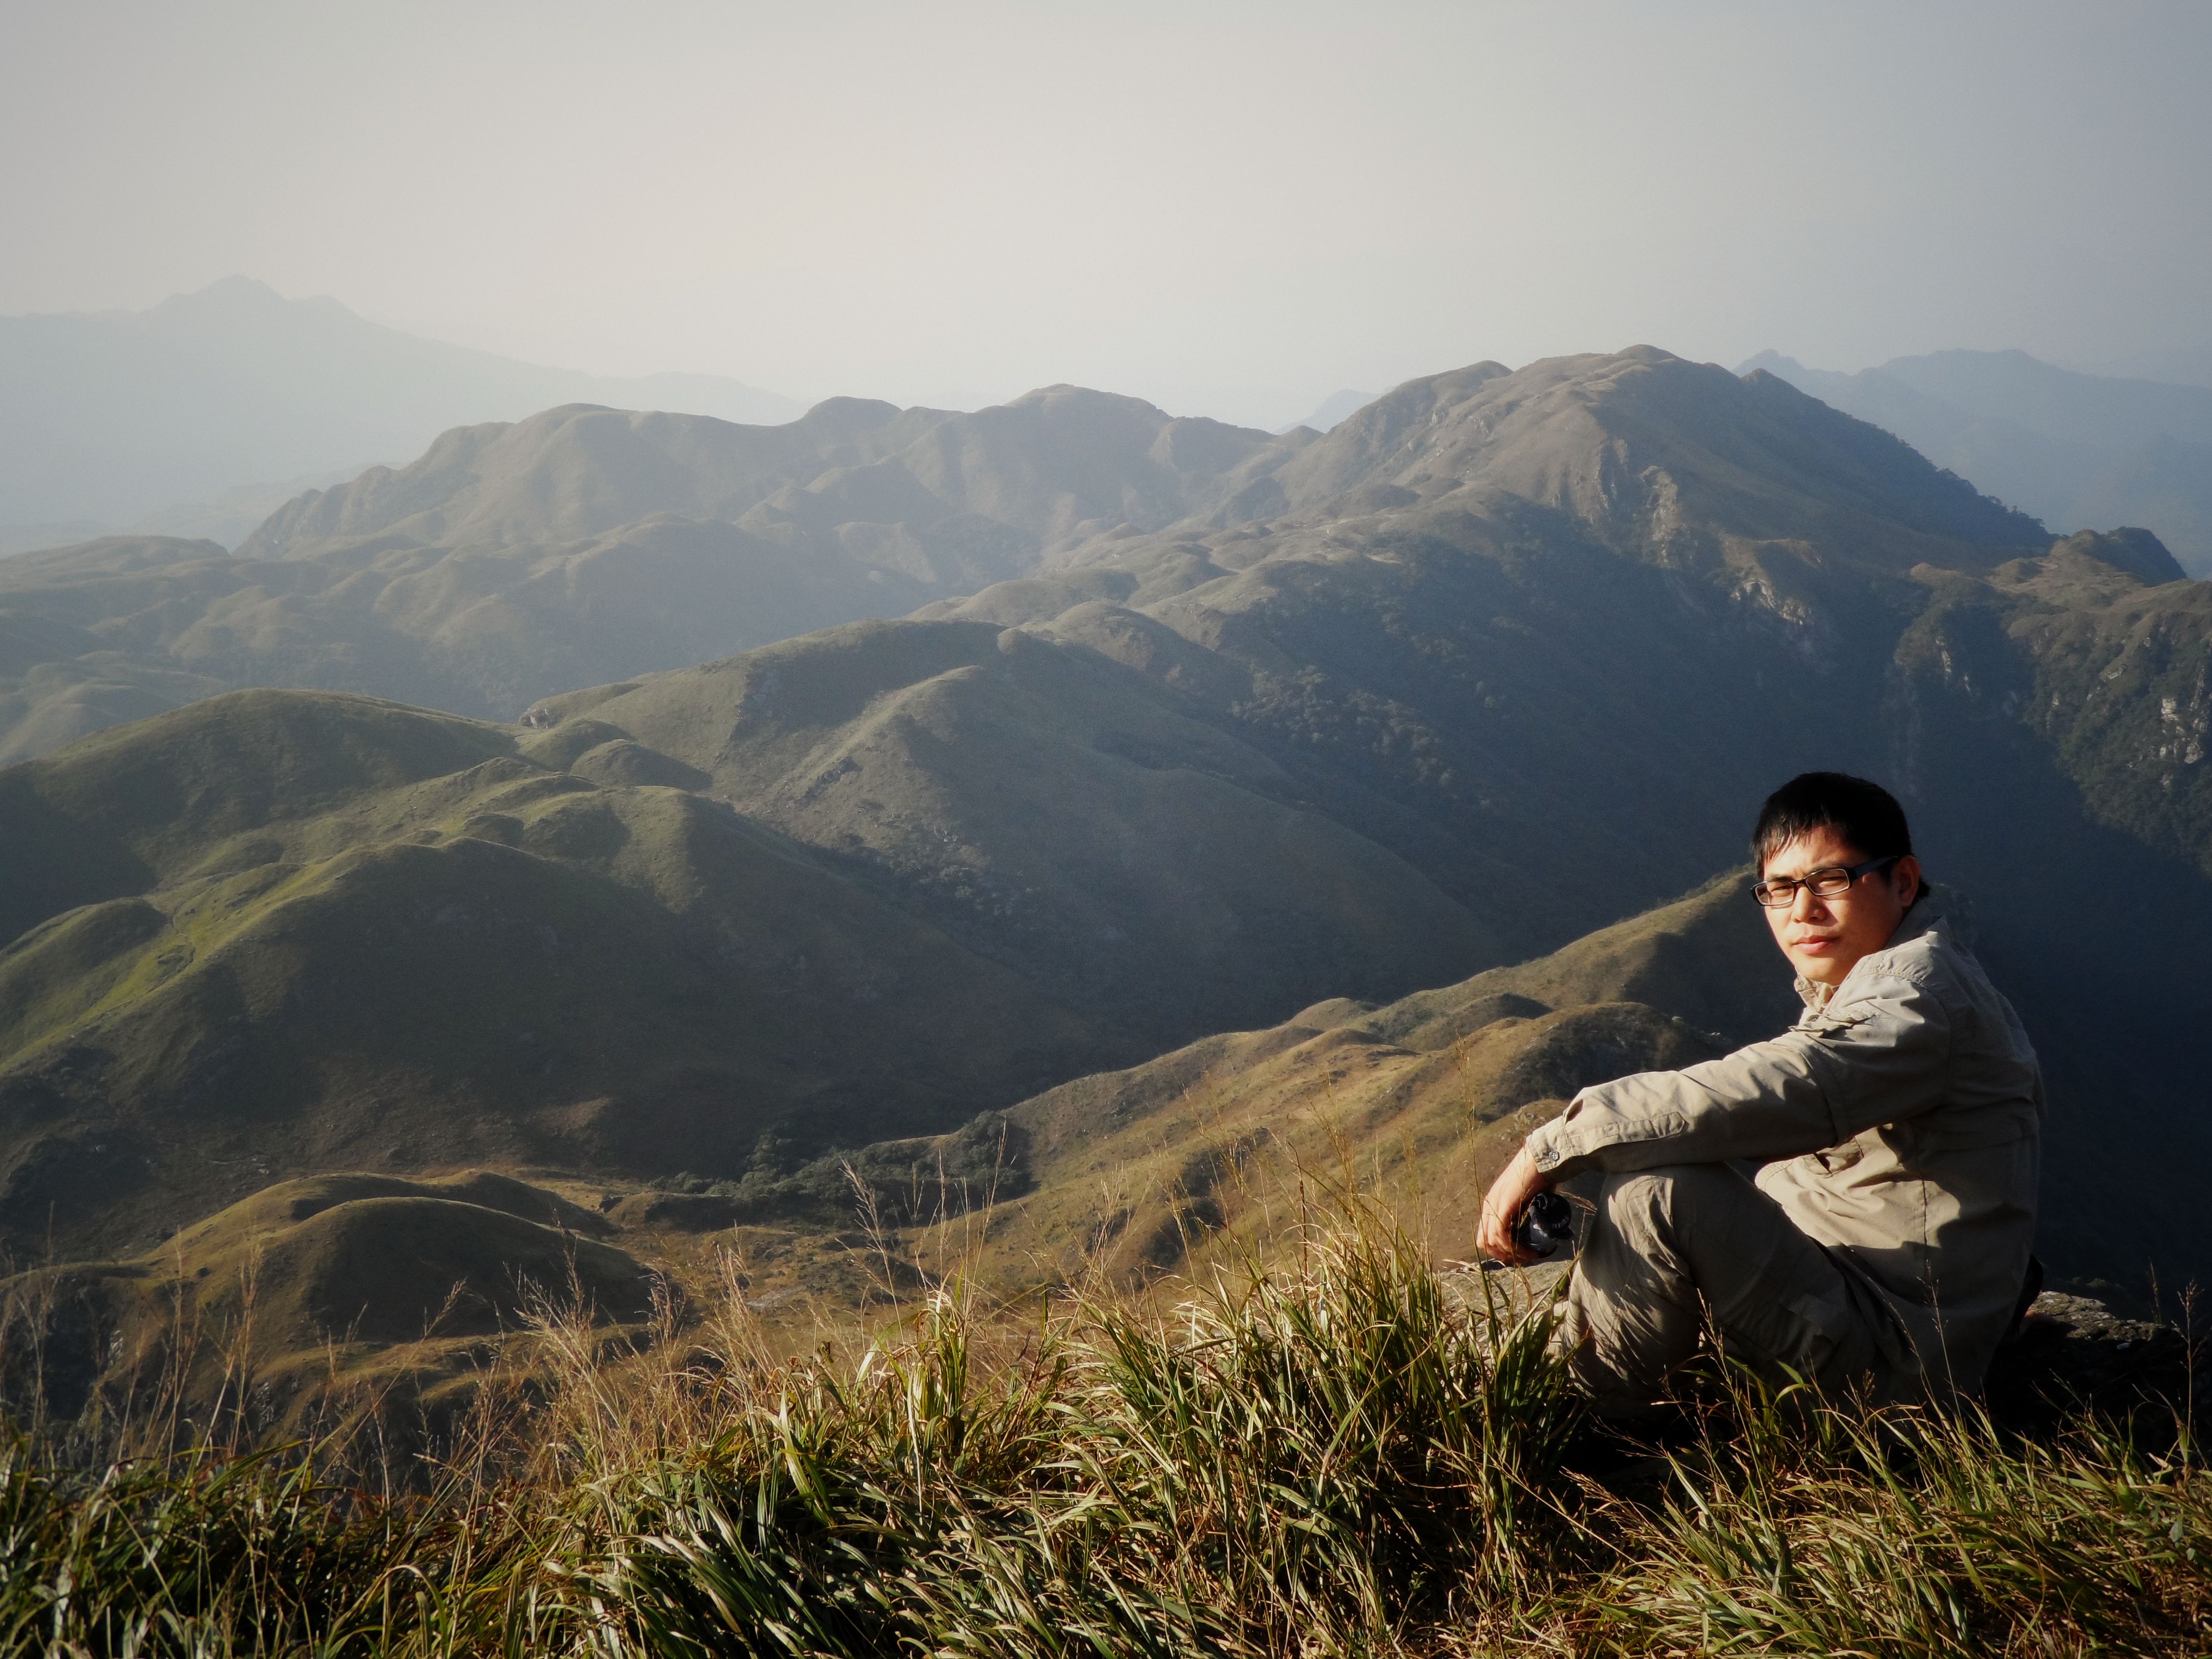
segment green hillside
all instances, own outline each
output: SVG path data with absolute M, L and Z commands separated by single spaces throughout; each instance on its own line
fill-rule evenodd
M 553 1308 L 576 1307 L 594 1322 L 641 1327 L 653 1315 L 654 1279 L 629 1253 L 599 1238 L 612 1230 L 598 1214 L 514 1178 L 479 1170 L 422 1182 L 368 1175 L 331 1176 L 277 1183 L 191 1227 L 143 1256 L 37 1268 L 0 1284 L 6 1340 L 0 1347 L 0 1389 L 20 1417 L 88 1423 L 144 1410 L 167 1389 L 204 1422 L 223 1408 L 247 1411 L 267 1436 L 331 1430 L 376 1400 L 388 1415 L 404 1401 L 438 1422 L 465 1401 L 492 1339 Z
M 640 1187 L 580 1142 L 439 1143 L 410 1115 L 410 1155 L 464 1173 L 425 1180 L 368 1172 L 279 1180 L 135 1258 L 33 1270 L 0 1285 L 9 1352 L 23 1355 L 33 1328 L 55 1372 L 48 1408 L 66 1418 L 143 1389 L 183 1351 L 195 1356 L 194 1398 L 212 1401 L 244 1353 L 294 1424 L 392 1376 L 434 1412 L 464 1399 L 483 1338 L 527 1324 L 526 1279 L 555 1301 L 580 1291 L 608 1319 L 641 1318 L 647 1271 L 665 1274 L 678 1296 L 709 1301 L 726 1260 L 742 1261 L 752 1301 L 778 1327 L 844 1317 L 884 1286 L 926 1283 L 957 1268 L 994 1292 L 1012 1297 L 1099 1272 L 1138 1285 L 1261 1244 L 1298 1209 L 1291 1198 L 1304 1170 L 1417 1206 L 1445 1254 L 1468 1254 L 1480 1194 L 1521 1136 L 1583 1085 L 1649 1066 L 1686 1064 L 1778 1027 L 1795 1002 L 1741 873 L 1545 957 L 1381 1005 L 1333 998 L 1268 1029 L 1212 1036 L 1127 1069 L 1080 1077 L 939 1136 L 854 1146 L 810 1159 L 790 1140 L 761 1146 L 741 1174 L 708 1178 L 708 1127 L 685 1126 L 686 1176 Z M 359 1150 L 340 1142 L 312 1150 L 337 1168 Z M 526 1180 L 468 1168 L 488 1152 Z M 272 1143 L 264 1169 L 288 1172 Z
M 1315 1005 L 1274 1028 L 1214 1036 L 1130 1069 L 1073 1080 L 1010 1109 L 1006 1119 L 1020 1131 L 1028 1189 L 1004 1206 L 993 1230 L 990 1263 L 1009 1289 L 1042 1261 L 1073 1277 L 1101 1252 L 1116 1270 L 1141 1276 L 1252 1242 L 1289 1214 L 1285 1200 L 1300 1169 L 1418 1202 L 1440 1249 L 1469 1256 L 1481 1194 L 1522 1137 L 1583 1085 L 1640 1070 L 1689 1064 L 1779 1027 L 1795 1005 L 1741 874 L 1719 879 L 1682 900 L 1577 940 L 1556 953 L 1378 1006 L 1341 998 Z
M 711 1305 L 735 1272 L 762 1331 L 795 1343 L 891 1294 L 911 1294 L 957 1273 L 972 1291 L 1020 1300 L 1041 1286 L 1107 1281 L 1137 1287 L 1274 1254 L 1321 1190 L 1357 1188 L 1420 1222 L 1441 1261 L 1472 1255 L 1480 1195 L 1523 1136 L 1583 1086 L 1634 1071 L 1690 1064 L 1781 1028 L 1796 1012 L 1787 975 L 1740 871 L 1547 955 L 1380 1005 L 1331 998 L 1271 1028 L 1215 1035 L 1127 1068 L 1078 1078 L 944 1134 L 847 1146 L 811 1158 L 784 1136 L 766 1137 L 739 1175 L 685 1174 L 641 1184 L 572 1143 L 503 1151 L 523 1180 L 468 1166 L 481 1148 L 443 1148 L 451 1176 L 329 1175 L 276 1182 L 139 1256 L 35 1269 L 0 1283 L 0 1385 L 65 1421 L 115 1409 L 188 1359 L 190 1398 L 211 1410 L 246 1366 L 265 1391 L 270 1426 L 343 1423 L 374 1395 L 395 1425 L 435 1428 L 471 1398 L 490 1347 L 577 1297 L 641 1340 L 656 1280 L 679 1307 Z M 2124 1300 L 2147 1294 L 2136 1241 L 2110 1232 L 2100 1168 L 2075 1148 L 2046 1194 L 2043 1246 L 2074 1279 L 2111 1273 Z M 680 1144 L 703 1157 L 709 1139 L 695 1123 Z
M 834 530 L 899 525 L 901 536 L 1019 533 L 1021 574 L 897 621 L 866 621 L 533 702 L 519 732 L 355 698 L 264 692 L 207 701 L 0 775 L 0 830 L 27 850 L 7 884 L 6 1219 L 15 1239 L 121 1249 L 271 1180 L 329 1169 L 526 1165 L 774 1186 L 840 1149 L 949 1129 L 1051 1085 L 1346 996 L 1380 1002 L 1550 951 L 1696 888 L 1736 862 L 1757 800 L 1790 773 L 1826 764 L 1887 778 L 1907 800 L 1930 866 L 1974 906 L 1990 968 L 2024 1012 L 2053 1081 L 2054 1267 L 2129 1279 L 2154 1259 L 2172 1279 L 2212 1261 L 2189 1175 L 2212 1151 L 2193 1036 L 2207 1010 L 2189 940 L 2212 919 L 2205 592 L 2141 532 L 2051 539 L 1897 441 L 1759 374 L 1745 379 L 1642 349 L 1412 381 L 1322 436 L 1267 440 L 1066 389 L 971 417 L 838 404 L 773 430 L 573 410 L 447 441 L 416 466 L 301 503 L 262 574 L 422 560 L 423 634 L 453 629 L 479 686 L 554 652 L 555 629 L 503 659 L 522 592 L 498 562 L 541 558 L 545 533 L 610 536 L 595 589 L 687 624 L 693 611 L 611 523 L 655 500 L 685 513 L 654 534 L 769 537 L 756 508 Z M 113 547 L 46 557 L 37 580 L 76 562 L 195 638 L 216 625 L 139 584 L 198 568 L 190 549 Z M 236 636 L 328 642 L 327 611 L 240 602 Z M 1686 980 L 1605 996 L 1749 1035 Z M 377 629 L 409 614 L 404 591 L 338 585 Z
M 1217 712 L 1082 643 L 974 623 L 859 624 L 641 682 L 546 701 L 527 717 L 551 744 L 619 733 L 698 769 L 714 795 L 901 892 L 908 906 L 1073 1006 L 1095 1009 L 1158 1042 L 1277 1013 L 1346 986 L 1386 994 L 1501 958 L 1521 928 L 1487 920 L 1521 904 L 1507 872 L 1449 897 L 1433 879 L 1336 815 L 1304 771 L 1223 727 Z
M 801 1148 L 945 1127 L 1127 1044 L 783 839 L 697 793 L 611 776 L 639 759 L 617 744 L 605 779 L 532 757 L 501 728 L 325 694 L 237 693 L 94 738 L 62 757 L 0 774 L 0 835 L 18 854 L 7 893 L 15 940 L 0 956 L 0 1221 L 15 1253 L 132 1245 L 283 1176 L 329 1168 L 432 1169 L 488 1159 L 642 1171 L 742 1170 L 764 1132 L 793 1122 Z
M 1235 1262 L 1297 1213 L 1294 1195 L 1318 1179 L 1370 1189 L 1417 1212 L 1444 1257 L 1473 1256 L 1481 1196 L 1523 1138 L 1584 1086 L 1638 1071 L 1689 1065 L 1778 1031 L 1801 1012 L 1789 973 L 1738 870 L 1675 902 L 1589 934 L 1551 954 L 1379 1006 L 1342 998 L 1318 1004 L 1269 1029 L 1214 1036 L 1134 1067 L 1070 1081 L 1006 1113 L 1020 1158 L 981 1257 L 994 1285 L 1012 1292 L 1045 1272 L 1077 1279 L 1100 1262 L 1139 1280 L 1196 1262 Z M 2059 1273 L 2104 1280 L 2103 1293 L 2142 1304 L 2153 1293 L 2145 1265 L 2185 1251 L 2196 1203 L 2196 1166 L 2164 1173 L 2141 1166 L 2130 1143 L 2100 1152 L 2079 1120 L 2053 1121 L 2039 1247 Z M 2124 1201 L 2142 1231 L 2114 1231 L 2112 1206 Z M 933 1241 L 921 1230 L 909 1235 L 919 1254 Z

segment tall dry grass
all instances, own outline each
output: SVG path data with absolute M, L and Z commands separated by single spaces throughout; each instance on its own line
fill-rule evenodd
M 980 1309 L 953 1282 L 920 1297 L 896 1322 L 781 1354 L 732 1284 L 699 1310 L 665 1306 L 649 1338 L 611 1348 L 605 1328 L 550 1306 L 485 1384 L 437 1457 L 377 1473 L 355 1437 L 254 1453 L 194 1438 L 72 1470 L 20 1435 L 0 1457 L 0 1640 L 9 1651 L 80 1654 L 720 1655 L 1421 1655 L 1491 1652 L 2198 1653 L 2212 1597 L 2212 1486 L 2185 1432 L 2154 1452 L 2085 1416 L 2051 1443 L 2010 1440 L 1978 1418 L 1765 1396 L 1741 1379 L 1717 1391 L 1671 1450 L 1626 1445 L 1583 1418 L 1547 1346 L 1547 1310 L 1517 1316 L 1454 1300 L 1416 1242 L 1377 1208 L 1346 1200 L 1271 1255 L 1169 1295 L 1136 1296 L 1093 1283 L 1018 1309 Z

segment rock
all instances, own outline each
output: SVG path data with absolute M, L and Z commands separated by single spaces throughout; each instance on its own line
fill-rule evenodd
M 2143 1412 L 2148 1420 L 2185 1409 L 2190 1399 L 2192 1364 L 2202 1373 L 2207 1357 L 2201 1340 L 2194 1346 L 2185 1330 L 2169 1323 L 2124 1318 L 2094 1299 L 2047 1291 L 2037 1298 L 2018 1337 L 2000 1352 L 1991 1368 L 1986 1395 L 1993 1417 L 2008 1426 L 2030 1430 L 2050 1425 L 2083 1404 L 2107 1415 L 2131 1418 Z

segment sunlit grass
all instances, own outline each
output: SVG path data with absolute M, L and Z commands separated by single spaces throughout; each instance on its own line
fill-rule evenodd
M 1413 1238 L 1356 1200 L 1292 1232 L 1268 1258 L 1145 1297 L 1091 1283 L 1014 1310 L 980 1308 L 953 1280 L 920 1297 L 897 1319 L 780 1355 L 732 1283 L 703 1310 L 663 1307 L 650 1339 L 611 1346 L 605 1328 L 550 1311 L 511 1348 L 435 1460 L 376 1457 L 373 1436 L 254 1453 L 228 1450 L 219 1425 L 179 1424 L 173 1444 L 65 1468 L 27 1436 L 0 1455 L 0 1638 L 10 1651 L 97 1654 L 1085 1655 L 2201 1652 L 2212 1607 L 2212 1486 L 2186 1434 L 2141 1443 L 2085 1416 L 2044 1443 L 2008 1439 L 1981 1419 L 1717 1388 L 1664 1451 L 1630 1445 L 1584 1419 L 1547 1347 L 1547 1310 L 1509 1317 L 1449 1295 Z

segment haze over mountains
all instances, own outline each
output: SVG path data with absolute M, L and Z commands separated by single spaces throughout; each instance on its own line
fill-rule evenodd
M 797 402 L 719 376 L 671 374 L 623 380 L 547 368 L 419 338 L 363 319 L 331 298 L 289 300 L 250 277 L 231 276 L 138 313 L 0 316 L 0 552 L 53 545 L 121 528 L 235 543 L 291 494 L 376 461 L 411 457 L 448 427 L 518 417 L 577 400 L 688 411 L 754 422 L 787 421 L 803 410 Z
M 1813 369 L 1772 352 L 1760 353 L 1738 369 L 1765 368 L 1835 407 L 1895 433 L 1936 462 L 2059 531 L 2128 524 L 2153 530 L 2192 575 L 2212 575 L 2212 387 L 2086 374 L 2053 367 L 2019 351 L 1954 351 L 1899 359 L 1852 374 Z
M 374 461 L 398 463 L 453 426 L 519 419 L 568 402 L 705 415 L 742 423 L 780 424 L 803 412 L 793 400 L 717 375 L 668 374 L 623 379 L 550 368 L 413 337 L 360 318 L 331 298 L 288 300 L 254 279 L 234 276 L 141 313 L 0 317 L 0 555 L 122 532 L 212 540 L 234 549 L 294 495 L 345 481 Z M 2066 371 L 2016 352 L 1955 351 L 1898 360 L 1855 375 L 1808 368 L 1770 351 L 1751 360 L 1838 407 L 1898 434 L 1942 465 L 2063 531 L 2129 522 L 2154 529 L 2192 572 L 2212 568 L 2212 398 L 2188 353 L 2166 354 L 2133 380 Z M 1298 423 L 1325 433 L 1374 396 L 1348 390 L 1333 393 Z
M 0 762 L 46 752 L 82 732 L 232 685 L 281 684 L 365 692 L 508 720 L 541 696 L 627 674 L 678 665 L 856 618 L 902 615 L 922 603 L 1034 570 L 1051 551 L 1103 534 L 1152 529 L 1199 514 L 1245 514 L 1247 489 L 1314 434 L 1271 435 L 1164 414 L 1135 399 L 1053 387 L 972 416 L 836 398 L 779 428 L 744 427 L 705 417 L 567 406 L 515 424 L 456 428 L 404 469 L 373 468 L 348 484 L 304 495 L 270 518 L 234 557 L 215 545 L 157 538 L 113 538 L 0 562 Z
M 404 1177 L 468 1164 L 631 1182 L 687 1175 L 750 1194 L 793 1194 L 864 1143 L 953 1132 L 989 1108 L 1079 1166 L 1072 1080 L 1239 1028 L 1430 1056 L 1488 1030 L 1482 1112 L 1431 1150 L 1473 1158 L 1471 1134 L 1557 1096 L 1571 1072 L 1514 1058 L 1564 1022 L 1626 1068 L 1759 1025 L 1778 985 L 1656 924 L 1577 957 L 1640 962 L 1547 994 L 1540 971 L 1437 994 L 1370 1029 L 1362 1009 L 1540 957 L 1705 884 L 1740 861 L 1747 817 L 1781 777 L 1822 764 L 1883 776 L 1905 794 L 1930 867 L 1972 901 L 1992 971 L 2020 1005 L 2051 1070 L 2053 1267 L 2124 1277 L 2153 1256 L 2172 1279 L 2212 1265 L 2195 1173 L 2212 1153 L 2197 1036 L 2212 1009 L 2191 941 L 2212 923 L 2212 592 L 2140 530 L 2062 538 L 1792 385 L 1640 349 L 1408 381 L 1328 432 L 1267 435 L 1066 386 L 970 415 L 836 400 L 777 428 L 576 406 L 448 434 L 416 462 L 299 498 L 256 533 L 252 556 L 126 538 L 0 564 L 15 752 L 46 756 L 0 774 L 0 837 L 12 852 L 0 957 L 0 1224 L 12 1249 L 129 1255 L 267 1183 L 349 1168 Z M 1301 1112 L 1328 1067 L 1241 1097 Z M 1705 904 L 1723 942 L 1757 922 L 1733 890 Z M 176 708 L 46 752 L 140 700 Z M 207 694 L 264 679 L 325 689 Z

